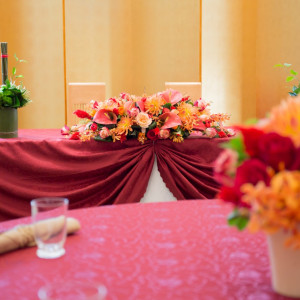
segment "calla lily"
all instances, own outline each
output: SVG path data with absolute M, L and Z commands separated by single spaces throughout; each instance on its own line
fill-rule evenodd
M 141 111 L 141 112 L 145 112 L 145 103 L 144 105 L 145 102 L 141 100 L 136 102 L 139 107 Z
M 166 91 L 162 92 L 162 96 L 165 100 L 167 103 L 171 103 L 173 105 L 182 100 L 182 94 L 178 91 L 171 89 L 167 89 Z
M 124 108 L 126 112 L 131 110 L 134 106 L 134 102 L 132 101 L 128 101 L 124 104 Z
M 205 130 L 206 128 L 205 124 L 203 122 L 199 121 L 195 126 L 194 124 L 194 129 L 201 130 Z
M 102 109 L 98 111 L 97 111 L 93 119 L 93 121 L 99 124 L 116 124 L 117 122 L 117 116 L 111 111 L 106 109 Z
M 163 121 L 164 121 L 164 125 L 160 128 L 163 129 L 167 129 L 175 127 L 182 124 L 180 117 L 176 114 L 171 112 L 168 112 L 163 114 L 158 118 Z

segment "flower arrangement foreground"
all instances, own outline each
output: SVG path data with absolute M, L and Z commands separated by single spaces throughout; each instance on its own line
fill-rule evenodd
M 180 92 L 171 89 L 149 96 L 136 96 L 123 93 L 118 97 L 108 99 L 102 102 L 91 101 L 88 107 L 87 111 L 77 110 L 73 113 L 78 117 L 81 118 L 81 122 L 77 125 L 70 127 L 64 126 L 62 130 L 62 134 L 66 135 L 71 139 L 79 139 L 83 141 L 94 139 L 100 141 L 119 141 L 123 142 L 131 138 L 136 139 L 142 144 L 147 140 L 170 139 L 174 142 L 181 142 L 191 134 L 199 136 L 204 136 L 212 138 L 222 138 L 234 135 L 234 130 L 223 127 L 223 122 L 230 119 L 227 114 L 211 114 L 208 107 L 210 104 L 201 99 L 194 101 L 190 100 L 189 97 L 184 97 Z
M 268 119 L 261 120 L 254 126 L 236 128 L 242 133 L 224 144 L 225 149 L 217 159 L 215 169 L 215 177 L 222 185 L 219 195 L 220 199 L 233 203 L 234 209 L 228 218 L 228 223 L 242 230 L 247 226 L 250 231 L 254 232 L 260 229 L 268 233 L 272 233 L 281 230 L 287 233 L 286 245 L 300 249 L 300 97 L 287 99 L 272 110 Z

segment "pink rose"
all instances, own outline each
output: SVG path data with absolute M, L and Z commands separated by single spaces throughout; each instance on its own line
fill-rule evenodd
M 205 133 L 209 138 L 212 138 L 216 136 L 217 135 L 217 131 L 213 128 L 209 127 L 210 128 L 206 128 Z
M 165 139 L 169 138 L 170 134 L 170 130 L 168 129 L 161 129 L 159 133 L 159 138 L 161 139 Z
M 216 180 L 221 183 L 230 186 L 232 186 L 234 182 L 234 176 L 236 172 L 236 168 L 238 160 L 238 156 L 237 152 L 230 149 L 224 149 L 218 157 L 215 162 L 214 172 Z
M 103 127 L 99 133 L 99 136 L 103 139 L 108 138 L 106 137 L 110 136 L 110 132 L 108 128 L 107 127 Z
M 130 116 L 132 117 L 136 117 L 140 111 L 139 110 L 137 107 L 135 107 L 131 109 L 130 112 Z

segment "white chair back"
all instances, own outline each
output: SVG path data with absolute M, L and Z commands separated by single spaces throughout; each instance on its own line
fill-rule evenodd
M 67 110 L 67 124 L 70 126 L 77 124 L 79 120 L 73 113 L 76 109 L 85 110 L 87 106 L 91 100 L 100 101 L 104 101 L 106 96 L 106 84 L 102 82 L 96 82 L 94 83 L 69 83 L 68 86 Z

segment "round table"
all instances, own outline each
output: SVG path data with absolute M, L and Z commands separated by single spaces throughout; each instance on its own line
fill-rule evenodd
M 250 235 L 247 231 L 241 232 L 227 226 L 226 216 L 232 208 L 216 200 L 188 200 L 179 202 L 126 204 L 74 210 L 69 211 L 69 215 L 78 219 L 83 227 L 74 235 L 68 237 L 65 245 L 66 253 L 63 257 L 52 260 L 46 260 L 36 257 L 36 247 L 22 249 L 2 255 L 0 259 L 0 283 L 1 299 L 37 299 L 37 292 L 49 283 L 78 282 L 95 282 L 103 284 L 107 290 L 107 299 L 164 299 L 199 299 L 203 300 L 220 299 L 258 300 L 265 299 L 289 299 L 272 292 L 267 245 L 263 234 Z M 0 232 L 13 226 L 30 222 L 30 217 L 0 223 Z

